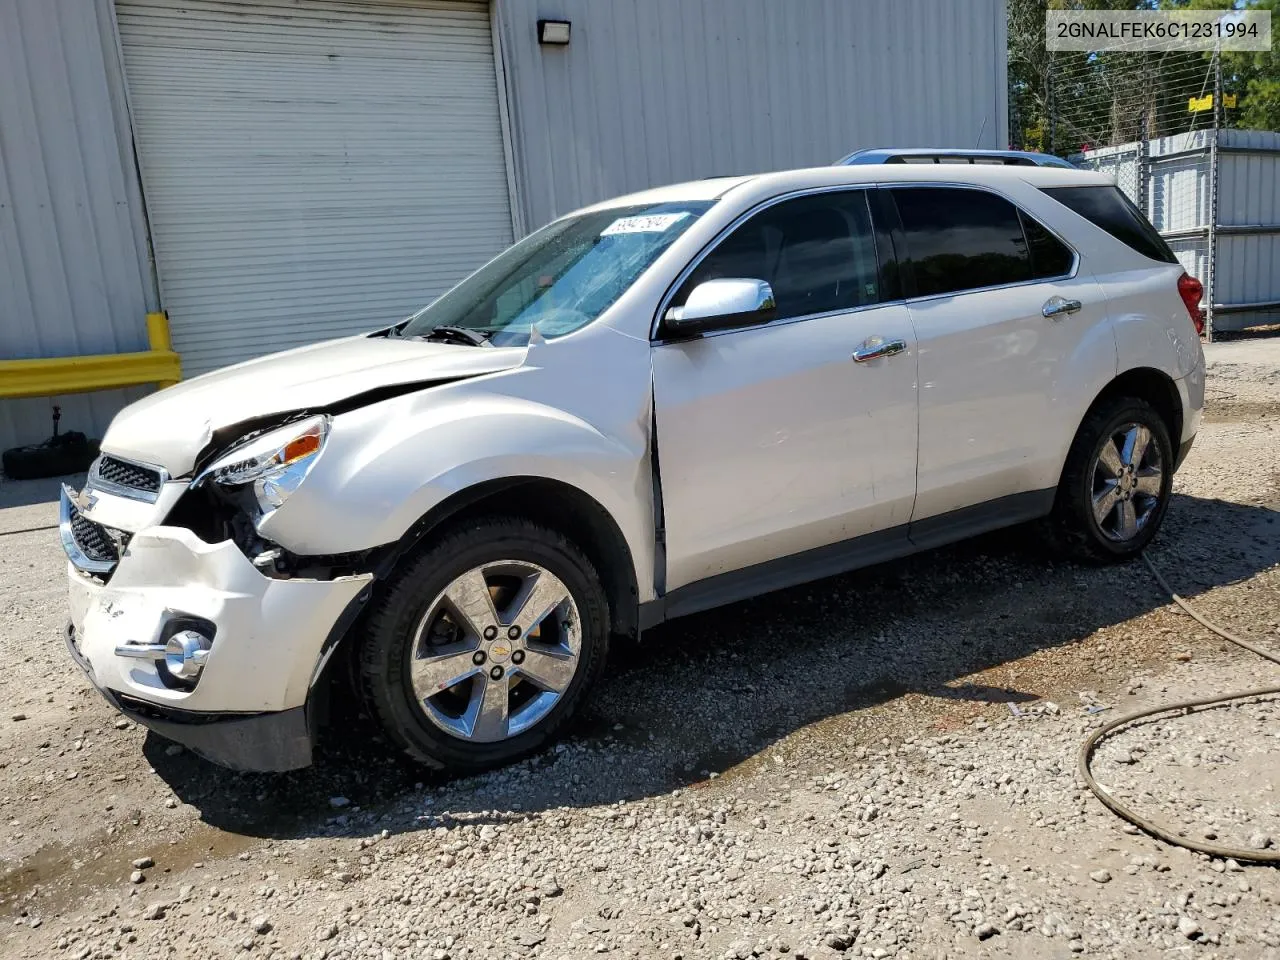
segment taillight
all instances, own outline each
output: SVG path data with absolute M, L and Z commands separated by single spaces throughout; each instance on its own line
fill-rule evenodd
M 1200 304 L 1203 294 L 1203 285 L 1199 280 L 1184 272 L 1179 278 L 1177 284 L 1178 292 L 1186 307 L 1198 334 L 1203 335 L 1205 323 Z

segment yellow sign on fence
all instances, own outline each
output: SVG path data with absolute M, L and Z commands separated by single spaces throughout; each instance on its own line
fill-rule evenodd
M 1208 111 L 1213 109 L 1214 99 L 1213 93 L 1200 97 L 1190 97 L 1188 103 L 1188 111 L 1194 113 Z M 1223 94 L 1222 104 L 1223 108 L 1235 108 L 1237 104 L 1237 94 Z

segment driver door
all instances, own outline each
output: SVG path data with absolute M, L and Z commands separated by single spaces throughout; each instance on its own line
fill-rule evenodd
M 907 308 L 882 282 L 865 190 L 843 190 L 802 196 L 775 203 L 745 221 L 702 260 L 671 303 L 679 306 L 698 283 L 721 276 L 760 279 L 772 284 L 778 316 L 767 324 L 719 331 L 677 341 L 658 340 L 652 352 L 657 445 L 665 526 L 666 592 L 737 571 L 751 587 L 728 591 L 741 596 L 798 582 L 846 567 L 848 554 L 832 546 L 871 534 L 854 548 L 889 554 L 905 552 L 906 530 L 915 497 L 917 430 L 916 340 Z M 877 343 L 893 347 L 875 359 Z

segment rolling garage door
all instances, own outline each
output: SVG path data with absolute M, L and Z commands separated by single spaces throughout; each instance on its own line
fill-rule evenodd
M 351 333 L 405 317 L 512 242 L 512 229 L 490 26 L 486 3 L 433 0 L 117 0 L 117 12 L 134 128 L 162 295 L 186 377 L 287 347 Z

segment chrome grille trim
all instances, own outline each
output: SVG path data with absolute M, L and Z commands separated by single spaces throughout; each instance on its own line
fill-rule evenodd
M 75 503 L 76 494 L 64 483 L 61 489 L 59 513 L 59 532 L 63 548 L 70 562 L 78 569 L 88 573 L 103 575 L 109 574 L 117 564 L 119 557 L 118 549 L 106 529 L 82 516 Z
M 167 472 L 159 467 L 130 460 L 110 454 L 101 454 L 92 464 L 88 477 L 88 486 L 99 491 L 149 503 L 155 502 L 163 485 L 169 478 Z

